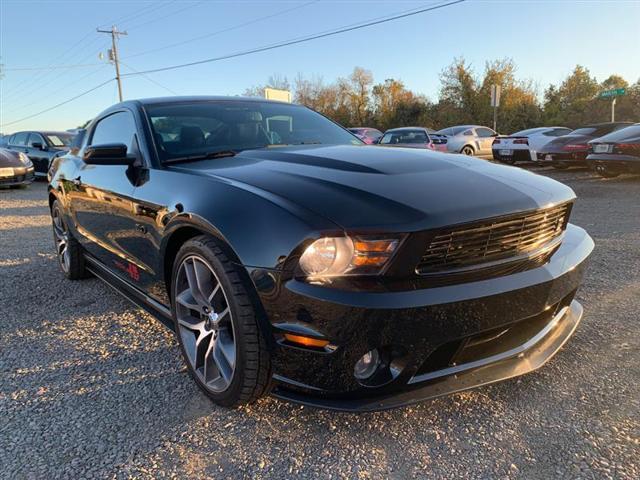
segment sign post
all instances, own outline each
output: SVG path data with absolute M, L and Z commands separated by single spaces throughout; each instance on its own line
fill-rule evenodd
M 493 130 L 497 132 L 497 109 L 500 104 L 501 86 L 495 84 L 491 86 L 491 105 L 494 109 L 493 122 Z
M 615 109 L 616 101 L 618 96 L 622 96 L 626 94 L 626 88 L 617 88 L 600 92 L 599 97 L 602 98 L 612 98 L 611 105 L 611 122 L 615 122 Z

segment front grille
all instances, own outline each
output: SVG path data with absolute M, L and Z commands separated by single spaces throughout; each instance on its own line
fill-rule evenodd
M 551 249 L 566 227 L 571 207 L 570 202 L 550 208 L 471 223 L 452 228 L 439 232 L 433 237 L 416 270 L 421 274 L 432 274 L 462 272 L 472 269 L 505 263 L 511 260 L 527 260 L 535 258 L 539 261 L 541 253 Z

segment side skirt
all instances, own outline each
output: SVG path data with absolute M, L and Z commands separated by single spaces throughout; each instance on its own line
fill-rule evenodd
M 174 324 L 171 312 L 166 306 L 160 303 L 138 289 L 121 279 L 109 270 L 100 262 L 89 255 L 85 254 L 85 258 L 87 262 L 87 269 L 97 277 L 136 306 L 143 309 L 158 319 L 167 328 L 174 331 Z

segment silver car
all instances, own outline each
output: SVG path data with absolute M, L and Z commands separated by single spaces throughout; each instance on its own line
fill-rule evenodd
M 448 127 L 440 130 L 435 133 L 447 136 L 447 151 L 450 153 L 461 153 L 467 155 L 484 156 L 488 156 L 492 155 L 492 147 L 493 141 L 498 135 L 495 131 L 487 127 L 475 125 L 463 125 L 459 126 Z

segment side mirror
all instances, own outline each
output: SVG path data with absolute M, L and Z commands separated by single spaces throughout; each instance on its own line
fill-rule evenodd
M 97 165 L 130 165 L 135 162 L 135 158 L 127 155 L 127 146 L 123 144 L 102 144 L 89 146 L 85 150 L 83 159 L 86 164 Z
M 31 144 L 31 146 L 32 148 L 44 151 L 47 150 L 46 146 L 44 145 L 40 142 L 35 142 Z

